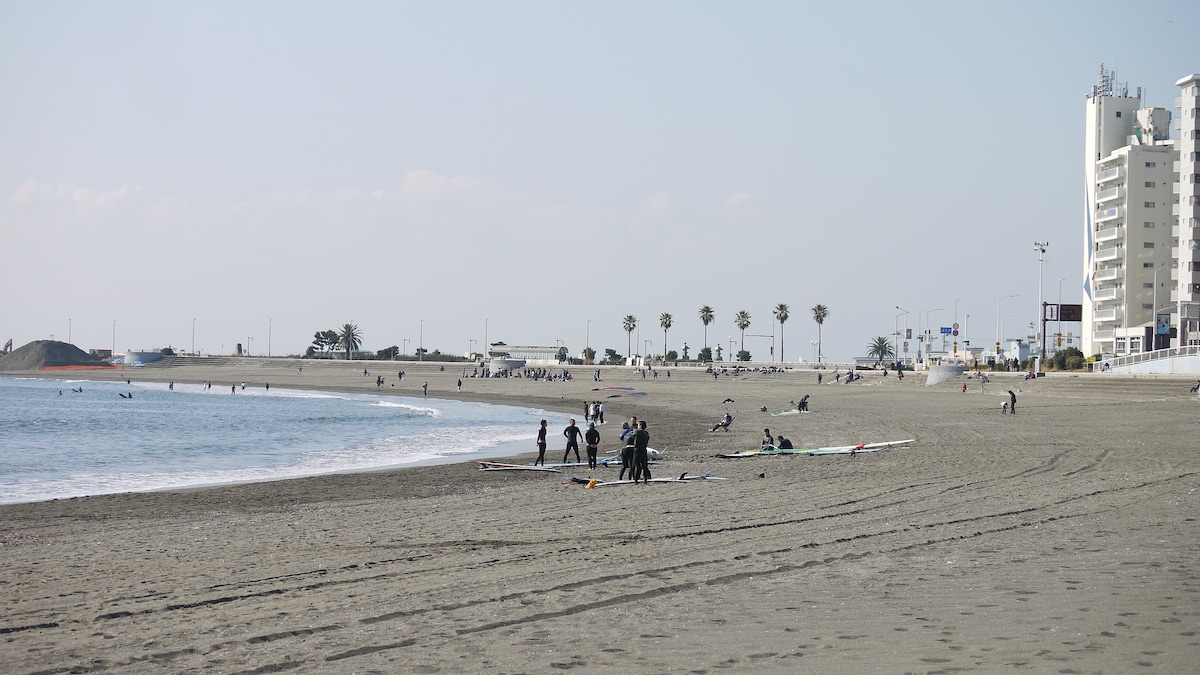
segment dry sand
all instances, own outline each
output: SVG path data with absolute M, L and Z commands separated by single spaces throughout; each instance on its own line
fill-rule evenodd
M 926 389 L 921 377 L 870 376 L 852 385 L 818 384 L 812 370 L 711 379 L 685 369 L 644 383 L 625 370 L 606 370 L 603 385 L 632 385 L 650 393 L 641 399 L 608 399 L 609 422 L 634 414 L 649 420 L 654 445 L 668 452 L 658 475 L 713 471 L 730 481 L 586 489 L 561 483 L 565 474 L 484 473 L 460 464 L 185 491 L 109 496 L 0 507 L 0 663 L 8 673 L 139 672 L 539 673 L 584 672 L 1193 672 L 1200 657 L 1197 401 L 1188 380 L 1054 374 L 1035 382 L 995 375 L 987 393 L 961 392 L 962 379 Z M 121 378 L 375 390 L 358 365 L 273 362 L 126 370 Z M 466 379 L 463 397 L 553 408 L 575 415 L 595 384 L 585 375 L 574 383 Z M 914 437 L 913 447 L 859 456 L 716 459 L 714 453 L 756 447 L 765 425 L 803 447 Z M 407 364 L 409 376 L 394 392 L 412 395 L 428 379 L 432 396 L 453 397 L 458 368 Z M 765 415 L 806 393 L 814 413 L 785 418 Z M 708 433 L 728 396 L 736 416 L 732 433 Z M 999 415 L 1004 390 L 1019 387 L 1018 416 Z M 616 437 L 616 423 L 604 426 L 605 445 Z

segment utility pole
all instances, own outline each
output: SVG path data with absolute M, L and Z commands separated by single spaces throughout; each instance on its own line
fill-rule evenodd
M 1039 256 L 1039 291 L 1038 300 L 1040 333 L 1039 337 L 1040 349 L 1040 356 L 1038 364 L 1038 372 L 1042 371 L 1046 353 L 1045 336 L 1045 308 L 1043 300 L 1043 284 L 1044 254 L 1049 243 L 1047 242 L 1035 242 L 1034 246 Z

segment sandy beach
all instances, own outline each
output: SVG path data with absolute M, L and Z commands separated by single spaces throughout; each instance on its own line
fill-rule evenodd
M 1200 459 L 1197 446 L 1199 404 L 1190 379 L 1055 374 L 1033 381 L 997 374 L 982 394 L 975 379 L 924 387 L 924 377 L 869 374 L 852 385 L 819 384 L 813 369 L 712 378 L 689 368 L 644 381 L 629 369 L 604 369 L 602 385 L 636 387 L 645 397 L 608 399 L 602 447 L 614 445 L 622 418 L 647 418 L 653 446 L 667 453 L 655 476 L 712 472 L 729 480 L 586 489 L 562 481 L 589 473 L 482 472 L 465 463 L 180 491 L 102 496 L 0 507 L 0 662 L 8 673 L 127 672 L 311 673 L 782 672 L 1191 672 L 1200 656 Z M 92 379 L 131 379 L 376 392 L 370 364 L 247 360 L 78 375 Z M 600 397 L 586 367 L 570 382 L 470 378 L 455 392 L 462 366 L 407 363 L 404 383 L 380 393 L 436 396 L 540 407 L 581 418 L 582 402 Z M 915 438 L 912 446 L 859 456 L 716 458 L 716 453 L 757 448 L 765 426 L 802 448 Z M 766 414 L 806 394 L 812 414 L 776 417 Z M 728 407 L 736 417 L 729 433 L 707 431 Z M 1000 403 L 1019 388 L 1018 415 L 1000 415 Z M 552 421 L 551 461 L 563 446 Z M 615 479 L 617 469 L 600 469 L 596 476 Z

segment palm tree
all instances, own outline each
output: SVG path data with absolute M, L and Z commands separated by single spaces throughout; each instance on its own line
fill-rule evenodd
M 746 310 L 741 310 L 735 316 L 735 324 L 741 332 L 741 344 L 740 351 L 744 351 L 744 332 L 751 324 L 751 316 Z
M 673 324 L 673 319 L 672 314 L 663 312 L 660 316 L 660 324 L 664 331 L 663 351 L 664 349 L 663 358 L 665 363 L 667 356 L 667 333 Z
M 346 350 L 346 359 L 350 360 L 352 351 L 357 349 L 361 346 L 362 340 L 362 335 L 360 329 L 354 323 L 346 323 L 338 334 L 338 344 Z
M 706 304 L 699 309 L 699 317 L 704 327 L 704 348 L 708 348 L 707 341 L 707 326 L 713 322 L 715 318 L 714 310 Z
M 783 328 L 785 323 L 789 317 L 789 306 L 784 303 L 780 303 L 773 310 L 775 318 L 780 323 L 780 352 L 781 362 L 786 361 L 784 347 L 784 332 Z
M 623 327 L 627 335 L 627 355 L 632 358 L 631 345 L 630 341 L 633 331 L 638 327 L 638 319 L 633 315 L 626 315 L 623 319 Z
M 894 355 L 893 347 L 887 337 L 880 336 L 873 339 L 869 345 L 867 351 L 867 356 L 877 358 L 877 365 L 881 364 L 884 358 L 888 358 Z
M 828 307 L 822 304 L 816 304 L 811 309 L 812 315 L 814 320 L 818 326 L 818 362 L 822 361 L 821 329 L 824 321 L 830 313 Z

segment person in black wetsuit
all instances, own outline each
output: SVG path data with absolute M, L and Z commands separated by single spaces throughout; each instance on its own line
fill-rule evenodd
M 595 429 L 595 421 L 588 424 L 588 431 L 585 433 L 584 437 L 588 459 L 589 469 L 595 469 L 598 467 L 597 458 L 598 446 L 600 442 L 600 435 L 599 431 Z
M 540 423 L 540 427 L 537 436 L 538 458 L 535 460 L 534 465 L 544 465 L 545 453 L 547 442 L 546 438 L 547 430 L 547 421 L 543 419 Z
M 567 463 L 571 451 L 574 450 L 576 462 L 580 462 L 579 443 L 580 436 L 582 436 L 582 430 L 576 426 L 575 419 L 571 418 L 568 426 L 564 429 L 563 434 L 567 439 L 566 448 L 564 454 L 563 463 Z
M 624 443 L 621 454 L 622 466 L 618 480 L 622 480 L 627 469 L 632 479 L 634 472 L 634 463 L 635 443 L 637 435 L 637 431 L 631 428 L 628 432 L 623 434 L 623 439 Z
M 634 437 L 634 464 L 632 472 L 636 484 L 640 478 L 644 484 L 651 479 L 651 473 L 649 467 L 648 446 L 650 435 L 646 429 L 647 425 L 645 421 L 640 421 L 638 431 L 631 433 Z
M 805 394 L 801 399 L 797 405 L 797 410 L 800 412 L 808 412 L 808 403 L 809 395 Z
M 1010 405 L 1009 410 L 1010 414 L 1015 415 L 1016 413 L 1016 406 L 1017 398 L 1015 393 L 1011 390 L 1007 391 L 1010 395 Z

